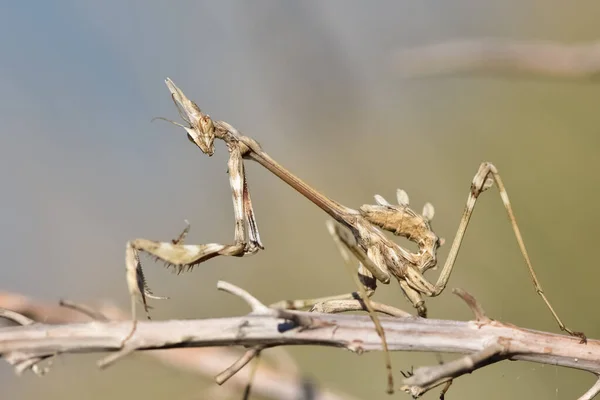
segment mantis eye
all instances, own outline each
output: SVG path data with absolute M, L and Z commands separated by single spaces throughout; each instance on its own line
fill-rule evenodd
M 195 142 L 191 135 L 188 133 L 187 132 L 187 137 L 190 142 L 195 144 Z

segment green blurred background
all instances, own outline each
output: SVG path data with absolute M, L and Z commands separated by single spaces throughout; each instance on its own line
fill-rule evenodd
M 168 75 L 213 118 L 223 119 L 260 141 L 273 157 L 332 198 L 352 207 L 371 202 L 375 192 L 393 200 L 396 187 L 405 188 L 417 210 L 427 200 L 436 206 L 435 230 L 450 241 L 456 229 L 472 178 L 482 160 L 494 161 L 504 178 L 534 264 L 548 296 L 569 326 L 597 338 L 600 332 L 594 309 L 600 299 L 595 251 L 599 217 L 600 86 L 593 80 L 571 82 L 524 78 L 469 76 L 411 81 L 402 79 L 390 65 L 391 53 L 399 48 L 458 38 L 492 37 L 577 42 L 598 39 L 599 2 L 523 1 L 376 1 L 279 2 L 267 1 L 2 2 L 0 10 L 0 158 L 1 288 L 52 301 L 62 297 L 85 302 L 106 298 L 128 306 L 123 260 L 125 241 L 137 237 L 166 240 L 176 236 L 187 218 L 193 226 L 188 243 L 229 242 L 233 237 L 233 215 L 226 171 L 227 152 L 221 142 L 210 159 L 191 146 L 179 128 L 150 120 L 154 116 L 177 117 L 163 80 Z M 341 293 L 355 288 L 324 226 L 325 214 L 253 163 L 246 167 L 265 251 L 246 259 L 218 258 L 178 277 L 145 259 L 148 281 L 157 293 L 173 299 L 156 304 L 155 319 L 216 317 L 246 313 L 246 305 L 215 290 L 216 280 L 223 279 L 244 287 L 265 302 Z M 492 318 L 535 329 L 557 331 L 555 323 L 534 292 L 496 190 L 482 196 L 448 287 L 462 287 L 476 296 Z M 2 399 L 129 399 L 196 398 L 211 381 L 166 368 L 137 355 L 103 372 L 95 368 L 95 355 L 59 357 L 48 377 L 16 377 L 6 364 L 0 366 Z M 582 372 L 525 363 L 503 362 L 462 378 L 453 384 L 448 399 L 574 398 L 585 391 L 595 378 Z M 365 399 L 386 399 L 381 354 L 354 355 L 339 349 L 292 348 L 302 370 L 322 384 Z M 450 291 L 428 301 L 431 317 L 467 320 L 472 315 Z M 434 354 L 393 354 L 395 371 L 438 362 Z M 376 300 L 409 309 L 396 284 L 379 287 Z M 425 398 L 438 398 L 435 390 Z

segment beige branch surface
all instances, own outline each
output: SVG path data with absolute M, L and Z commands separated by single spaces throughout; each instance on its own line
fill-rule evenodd
M 564 44 L 547 41 L 524 41 L 483 38 L 477 39 L 451 41 L 398 50 L 393 55 L 393 67 L 406 77 L 418 77 L 477 72 L 478 73 L 514 73 L 551 78 L 572 79 L 591 78 L 600 73 L 600 41 L 582 44 Z
M 294 362 L 287 357 L 276 354 L 272 363 L 260 362 L 253 381 L 252 392 L 265 399 L 284 400 L 295 400 L 302 398 L 303 391 L 310 390 L 316 400 L 355 400 L 355 398 L 347 394 L 318 386 L 311 385 L 298 371 Z M 168 350 L 147 351 L 144 354 L 174 368 L 205 377 L 210 380 L 235 362 L 243 354 L 233 348 L 223 347 L 205 347 L 201 348 L 176 348 Z M 17 293 L 7 292 L 0 292 L 0 308 L 9 309 L 36 321 L 49 325 L 54 324 L 85 323 L 92 319 L 78 311 L 53 304 L 42 302 Z M 129 317 L 118 308 L 109 304 L 103 304 L 94 309 L 97 313 L 116 321 L 129 321 Z M 242 390 L 249 380 L 249 369 L 243 369 L 234 375 L 227 383 L 228 393 Z M 218 388 L 220 394 L 224 388 L 215 387 L 215 392 Z
M 416 396 L 436 386 L 486 365 L 507 359 L 528 361 L 580 369 L 596 374 L 600 374 L 600 341 L 590 339 L 585 345 L 577 338 L 521 328 L 489 319 L 479 310 L 478 320 L 466 322 L 407 317 L 403 318 L 382 317 L 381 321 L 386 333 L 389 349 L 393 351 L 415 351 L 463 353 L 467 356 L 445 364 L 415 369 L 413 376 L 406 378 L 402 389 Z M 177 320 L 154 322 L 139 322 L 137 330 L 128 342 L 125 354 L 133 350 L 145 350 L 221 346 L 239 346 L 320 345 L 344 348 L 358 353 L 381 350 L 381 340 L 373 328 L 371 318 L 360 315 L 337 315 L 289 311 L 281 311 L 259 307 L 254 304 L 252 313 L 247 316 L 198 320 Z M 95 322 L 58 325 L 36 324 L 0 329 L 0 354 L 15 365 L 61 353 L 123 352 L 122 342 L 131 329 L 131 322 Z M 595 385 L 580 398 L 592 398 L 600 389 L 600 385 Z M 252 296 L 244 292 L 245 301 Z

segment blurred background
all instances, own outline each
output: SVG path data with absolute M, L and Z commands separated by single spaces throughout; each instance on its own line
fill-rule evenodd
M 592 41 L 599 37 L 598 2 L 579 2 L 577 6 L 558 1 L 329 1 L 279 2 L 269 1 L 3 2 L 0 6 L 0 255 L 0 288 L 55 303 L 60 297 L 89 303 L 105 298 L 128 308 L 124 271 L 125 241 L 139 237 L 165 241 L 177 236 L 187 218 L 193 225 L 187 243 L 232 242 L 233 215 L 226 169 L 227 151 L 221 142 L 210 159 L 189 143 L 181 129 L 160 121 L 151 123 L 153 117 L 179 118 L 163 81 L 168 75 L 214 119 L 223 119 L 261 142 L 266 151 L 296 174 L 341 203 L 354 207 L 370 202 L 376 192 L 392 200 L 397 187 L 406 189 L 416 210 L 428 200 L 436 206 L 435 230 L 449 241 L 455 233 L 473 175 L 482 161 L 493 161 L 502 173 L 535 268 L 546 292 L 567 325 L 594 338 L 600 337 L 600 326 L 595 317 L 599 273 L 594 251 L 600 232 L 599 188 L 600 86 L 593 80 L 570 81 L 485 75 L 408 80 L 396 73 L 390 56 L 398 49 L 459 38 L 545 39 L 569 43 Z M 277 300 L 339 294 L 355 288 L 324 226 L 324 213 L 255 164 L 247 163 L 248 178 L 265 250 L 250 258 L 217 258 L 198 267 L 191 273 L 175 276 L 148 258 L 143 260 L 149 283 L 156 293 L 173 299 L 155 304 L 154 319 L 219 317 L 247 313 L 240 300 L 215 290 L 219 278 L 237 284 L 267 303 Z M 532 286 L 496 189 L 483 194 L 448 286 L 468 289 L 482 303 L 490 317 L 534 329 L 559 331 Z M 2 399 L 125 399 L 200 398 L 211 380 L 167 368 L 137 354 L 102 372 L 94 366 L 99 355 L 58 357 L 49 375 L 16 377 L 8 364 L 0 364 Z M 503 362 L 457 380 L 446 398 L 576 398 L 593 383 L 594 378 L 581 372 L 519 362 Z M 289 349 L 303 372 L 323 386 L 340 389 L 357 398 L 386 399 L 384 369 L 380 353 L 357 356 L 343 350 L 307 347 Z M 449 291 L 427 302 L 432 318 L 469 320 L 469 310 Z M 401 369 L 438 363 L 436 355 L 399 353 L 392 355 L 398 383 Z M 374 299 L 412 311 L 395 284 L 381 285 Z M 424 398 L 438 398 L 436 389 Z M 444 261 L 448 247 L 439 252 Z

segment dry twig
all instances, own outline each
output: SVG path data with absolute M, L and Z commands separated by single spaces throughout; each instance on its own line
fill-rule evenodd
M 9 309 L 20 315 L 24 315 L 38 323 L 42 323 L 48 326 L 56 324 L 90 323 L 92 314 L 97 320 L 99 316 L 115 321 L 129 321 L 129 317 L 119 309 L 113 306 L 105 304 L 96 308 L 86 308 L 87 313 L 81 313 L 81 306 L 70 303 L 68 308 L 57 305 L 47 304 L 16 293 L 0 292 L 0 308 Z M 211 379 L 236 361 L 240 353 L 236 349 L 224 347 L 204 347 L 202 348 L 176 348 L 165 351 L 148 351 L 144 354 L 174 368 Z M 306 390 L 306 380 L 288 360 L 281 366 L 281 356 L 273 357 L 273 363 L 262 362 L 257 369 L 253 382 L 252 391 L 263 398 L 277 400 L 298 400 Z M 315 400 L 354 400 L 349 394 L 313 386 L 309 389 L 315 394 Z M 218 388 L 220 392 L 224 390 L 230 392 L 241 391 L 249 380 L 249 371 L 243 369 L 233 376 L 225 388 Z
M 541 77 L 567 79 L 595 78 L 600 71 L 600 41 L 583 44 L 563 44 L 546 41 L 519 41 L 483 38 L 481 39 L 457 40 L 398 50 L 393 54 L 393 65 L 396 71 L 407 77 L 419 77 L 477 72 L 482 73 L 501 73 L 524 74 Z
M 381 322 L 387 334 L 390 351 L 417 351 L 459 353 L 468 354 L 462 358 L 445 364 L 419 368 L 405 380 L 402 389 L 416 396 L 438 385 L 492 363 L 507 359 L 528 361 L 580 369 L 600 375 L 600 341 L 590 339 L 587 346 L 582 346 L 577 338 L 521 328 L 492 320 L 466 322 L 426 319 L 413 317 L 407 318 L 382 317 Z M 286 311 L 291 315 L 297 315 L 296 321 L 312 321 L 314 329 L 303 329 L 295 324 L 290 326 L 277 310 L 273 312 L 255 313 L 240 317 L 182 321 L 140 322 L 135 335 L 130 340 L 132 346 L 139 350 L 168 349 L 179 347 L 204 347 L 230 345 L 259 346 L 298 345 L 320 345 L 344 348 L 358 353 L 382 350 L 381 339 L 373 330 L 369 317 L 354 315 L 336 315 Z M 56 326 L 40 324 L 0 329 L 0 353 L 5 357 L 12 354 L 20 354 L 20 361 L 63 353 L 120 351 L 123 336 L 130 330 L 130 322 L 91 322 Z M 580 398 L 587 399 L 600 392 L 600 384 L 596 384 Z

